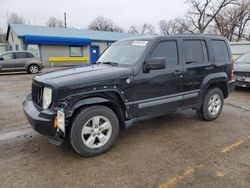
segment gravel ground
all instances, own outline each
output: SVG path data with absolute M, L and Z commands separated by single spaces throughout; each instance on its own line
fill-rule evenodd
M 120 133 L 118 140 L 112 150 L 105 154 L 96 157 L 88 158 L 79 157 L 68 145 L 57 146 L 50 144 L 46 138 L 33 131 L 26 120 L 22 111 L 22 102 L 30 89 L 33 75 L 22 73 L 12 73 L 10 74 L 0 74 L 0 187 L 101 187 L 144 187 L 159 187 L 163 188 L 174 187 L 225 187 L 229 188 L 250 187 L 250 89 L 238 89 L 226 100 L 222 114 L 216 121 L 206 122 L 199 119 L 194 111 L 190 110 L 174 113 L 147 121 L 143 121 Z

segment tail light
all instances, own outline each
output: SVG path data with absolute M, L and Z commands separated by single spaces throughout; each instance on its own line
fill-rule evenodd
M 234 63 L 231 63 L 230 66 L 230 79 L 231 81 L 234 80 Z

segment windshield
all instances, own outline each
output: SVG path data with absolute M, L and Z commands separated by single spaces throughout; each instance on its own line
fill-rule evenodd
M 117 42 L 111 45 L 100 57 L 97 62 L 100 63 L 127 64 L 129 65 L 134 64 L 136 63 L 142 54 L 145 49 L 147 45 L 148 41 L 143 41 L 139 40 L 137 41 L 133 40 L 129 40 L 127 41 L 123 41 Z
M 242 63 L 246 64 L 244 63 L 250 64 L 250 53 L 246 54 L 245 54 L 238 58 L 235 62 L 238 63 Z

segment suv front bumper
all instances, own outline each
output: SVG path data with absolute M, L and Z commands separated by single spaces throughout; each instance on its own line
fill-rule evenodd
M 40 111 L 36 108 L 31 99 L 31 95 L 29 94 L 23 103 L 23 108 L 25 115 L 27 119 L 31 125 L 32 128 L 39 133 L 48 137 L 51 139 L 60 141 L 60 136 L 58 130 L 57 132 L 57 128 L 54 128 L 54 122 L 56 115 L 56 113 L 48 110 L 44 110 Z

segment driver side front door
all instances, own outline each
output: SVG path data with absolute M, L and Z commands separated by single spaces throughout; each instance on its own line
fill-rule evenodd
M 178 39 L 174 40 L 166 40 L 157 42 L 154 46 L 150 54 L 149 58 L 166 58 L 166 68 L 157 70 L 150 70 L 147 74 L 141 70 L 134 78 L 134 109 L 133 114 L 137 117 L 145 116 L 150 115 L 159 114 L 174 110 L 182 106 L 182 100 L 183 96 L 182 94 L 183 84 L 182 75 L 183 71 L 183 67 L 180 62 L 178 54 L 179 50 Z

